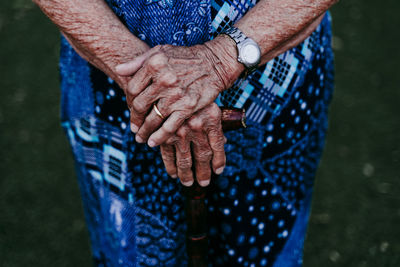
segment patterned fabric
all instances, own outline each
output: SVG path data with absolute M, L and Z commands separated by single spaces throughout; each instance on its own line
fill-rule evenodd
M 314 178 L 323 145 L 327 121 L 327 111 L 333 88 L 333 56 L 330 44 L 330 18 L 328 14 L 315 32 L 300 45 L 265 64 L 244 81 L 237 81 L 231 89 L 225 91 L 217 100 L 219 104 L 246 108 L 249 128 L 227 133 L 228 142 L 225 147 L 227 154 L 227 166 L 223 174 L 212 181 L 208 198 L 210 237 L 209 261 L 212 266 L 300 266 L 302 261 L 302 251 L 309 211 Z M 158 150 L 136 143 L 129 129 L 129 115 L 122 90 L 109 78 L 79 57 L 63 38 L 60 63 L 62 90 L 62 111 L 63 125 L 73 150 L 96 266 L 186 266 L 183 202 L 179 182 L 167 176 Z M 191 45 L 205 42 L 239 19 L 256 4 L 256 0 L 188 0 L 184 1 L 168 0 L 106 0 L 110 7 L 132 32 L 150 45 L 162 44 Z

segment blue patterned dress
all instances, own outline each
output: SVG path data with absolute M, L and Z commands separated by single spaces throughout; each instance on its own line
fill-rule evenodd
M 260 67 L 245 80 L 236 82 L 234 86 L 220 95 L 217 100 L 220 105 L 246 108 L 249 128 L 227 133 L 227 166 L 223 174 L 213 180 L 208 200 L 209 218 L 209 261 L 212 266 L 263 266 L 284 267 L 301 266 L 303 245 L 309 214 L 314 177 L 323 146 L 327 124 L 327 113 L 333 87 L 333 56 L 331 48 L 330 17 L 328 13 L 321 24 L 304 42 Z M 73 151 L 92 247 L 93 256 L 97 266 L 186 266 L 183 202 L 179 182 L 168 177 L 161 159 L 159 149 L 136 143 L 129 129 L 129 115 L 122 90 L 107 76 L 80 58 L 63 38 L 60 65 L 62 89 L 62 121 Z M 131 32 L 151 46 L 159 44 L 192 45 L 209 40 L 241 18 L 257 1 L 251 0 L 106 0 L 110 7 Z

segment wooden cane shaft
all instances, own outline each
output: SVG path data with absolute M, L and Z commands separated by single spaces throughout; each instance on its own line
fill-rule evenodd
M 208 262 L 207 258 L 208 252 L 208 237 L 209 236 L 205 235 L 199 238 L 187 238 L 187 244 L 186 242 L 188 257 L 188 266 L 191 267 L 208 267 Z
M 207 232 L 206 214 L 207 214 L 205 202 L 206 190 L 204 187 L 200 187 L 196 182 L 192 187 L 184 187 L 184 191 L 186 198 L 185 210 L 187 225 L 187 237 L 196 239 L 194 238 L 200 237 L 206 234 Z
M 196 181 L 191 187 L 183 187 L 183 191 L 185 195 L 185 211 L 187 228 L 186 237 L 186 247 L 188 258 L 188 267 L 204 267 L 208 266 L 207 262 L 208 246 L 208 239 L 207 234 L 208 230 L 207 219 L 207 213 L 205 201 L 206 193 L 206 188 L 199 186 Z
M 208 188 L 199 186 L 196 181 L 191 187 L 184 187 L 183 190 L 186 197 L 185 202 L 185 208 L 187 228 L 186 241 L 189 267 L 207 267 L 208 265 L 207 257 L 208 253 L 208 241 L 207 208 L 205 203 L 205 199 Z M 246 127 L 245 122 L 245 112 L 243 109 L 225 108 L 221 107 L 222 114 L 221 121 L 223 131 L 235 130 Z

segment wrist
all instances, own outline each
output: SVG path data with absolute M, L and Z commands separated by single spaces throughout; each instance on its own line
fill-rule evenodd
M 211 51 L 218 61 L 215 65 L 216 70 L 220 75 L 225 87 L 224 90 L 230 88 L 240 75 L 245 69 L 244 65 L 237 60 L 238 56 L 237 48 L 235 42 L 228 36 L 222 34 L 211 40 L 205 43 L 205 46 Z
M 112 62 L 110 66 L 114 75 L 116 76 L 116 81 L 123 90 L 126 91 L 129 83 L 132 77 L 130 76 L 121 76 L 115 71 L 117 66 L 121 64 L 126 63 L 135 59 L 151 49 L 147 44 L 140 40 L 139 40 L 135 37 L 128 41 L 124 42 L 120 50 L 120 54 L 114 57 Z

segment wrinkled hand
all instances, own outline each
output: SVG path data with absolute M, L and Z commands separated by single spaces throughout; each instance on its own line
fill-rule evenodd
M 129 62 L 118 66 L 116 70 L 119 75 L 126 76 L 133 75 L 126 90 L 127 102 L 131 112 L 131 130 L 136 133 L 136 140 L 141 143 L 148 140 L 148 145 L 152 147 L 162 144 L 174 134 L 183 123 L 197 111 L 212 103 L 221 91 L 230 86 L 240 73 L 232 71 L 232 60 L 235 56 L 226 56 L 221 46 L 210 47 L 205 44 L 188 47 L 165 45 L 154 47 L 144 54 Z M 165 120 L 158 115 L 152 107 L 155 102 Z
M 176 133 L 160 146 L 162 158 L 164 162 L 167 171 L 170 176 L 176 178 L 178 176 L 184 186 L 191 186 L 194 181 L 194 169 L 196 178 L 200 186 L 206 186 L 210 183 L 211 171 L 211 167 L 216 174 L 221 174 L 225 166 L 226 158 L 225 156 L 224 145 L 226 141 L 222 131 L 221 120 L 221 111 L 215 103 L 213 103 L 196 113 L 181 126 Z

